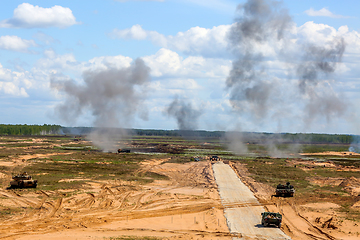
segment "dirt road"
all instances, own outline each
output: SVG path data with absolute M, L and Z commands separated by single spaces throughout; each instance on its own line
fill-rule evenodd
M 259 203 L 252 193 L 240 180 L 230 166 L 221 162 L 219 162 L 213 165 L 214 174 L 223 206 L 225 207 L 225 215 L 229 229 L 232 234 L 239 234 L 239 237 L 233 239 L 291 239 L 283 233 L 280 229 L 273 227 L 263 227 L 261 224 L 261 213 L 265 211 L 265 210 Z

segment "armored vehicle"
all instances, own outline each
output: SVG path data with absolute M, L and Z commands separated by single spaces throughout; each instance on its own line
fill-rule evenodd
M 261 212 L 262 218 L 261 224 L 265 227 L 269 226 L 270 225 L 274 225 L 278 227 L 279 228 L 281 227 L 282 217 L 283 216 L 279 213 L 269 212 L 263 212 L 262 214 Z
M 12 177 L 13 180 L 10 182 L 11 188 L 36 188 L 37 186 L 37 180 L 33 180 L 31 176 L 26 173 L 28 172 L 25 172 L 23 173 Z
M 130 149 L 118 149 L 118 153 L 130 153 Z
M 210 161 L 220 161 L 220 158 L 217 156 L 215 155 L 210 157 Z
M 295 192 L 295 188 L 288 182 L 287 181 L 286 185 L 282 185 L 282 184 L 277 185 L 277 187 L 275 193 L 276 196 L 288 196 L 293 197 Z

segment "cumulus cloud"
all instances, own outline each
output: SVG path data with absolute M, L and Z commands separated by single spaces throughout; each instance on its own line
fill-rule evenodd
M 30 81 L 26 79 L 25 73 L 15 72 L 5 68 L 0 64 L 0 96 L 2 95 L 16 97 L 27 97 L 29 96 L 25 89 L 31 87 L 31 83 Z
M 142 40 L 146 39 L 149 34 L 150 36 L 150 31 L 147 31 L 143 30 L 141 26 L 137 24 L 128 29 L 118 30 L 120 29 L 114 29 L 111 35 L 118 38 L 129 39 Z
M 22 3 L 14 10 L 13 17 L 9 19 L 2 20 L 0 23 L 0 28 L 43 28 L 54 27 L 65 28 L 73 25 L 78 23 L 71 10 L 71 9 L 56 5 L 50 8 L 44 8 L 37 6 L 32 5 L 28 3 Z
M 333 13 L 326 8 L 323 8 L 319 10 L 315 10 L 312 8 L 311 8 L 307 10 L 306 9 L 305 13 L 310 16 L 320 16 L 324 17 L 339 18 L 350 18 L 347 16 L 337 15 Z
M 177 53 L 168 49 L 162 48 L 156 54 L 144 57 L 143 59 L 151 69 L 151 74 L 155 77 L 193 77 L 191 78 L 199 77 L 214 78 L 227 76 L 225 75 L 228 74 L 231 64 L 230 60 L 218 59 L 208 59 L 203 57 L 197 56 L 190 56 L 186 58 L 182 57 Z
M 28 48 L 35 46 L 37 46 L 37 44 L 32 40 L 26 40 L 21 38 L 17 36 L 10 36 L 6 35 L 8 36 L 1 36 L 0 39 L 0 49 L 8 50 L 12 51 L 23 52 L 29 52 Z
M 194 27 L 185 32 L 180 32 L 173 36 L 166 36 L 155 31 L 144 30 L 140 25 L 135 25 L 130 28 L 120 30 L 115 28 L 110 35 L 111 37 L 123 39 L 148 40 L 152 41 L 156 45 L 176 51 L 179 51 L 189 55 L 200 55 L 208 57 L 223 57 L 228 55 L 226 37 L 231 26 L 229 25 L 224 25 L 216 26 L 210 29 L 198 27 Z

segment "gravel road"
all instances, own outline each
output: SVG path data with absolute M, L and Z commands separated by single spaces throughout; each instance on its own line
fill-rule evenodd
M 234 237 L 233 240 L 242 239 L 272 240 L 277 239 L 287 240 L 292 238 L 289 237 L 278 228 L 274 227 L 263 227 L 261 224 L 261 213 L 265 211 L 264 207 L 261 206 L 250 190 L 240 180 L 230 166 L 221 162 L 218 162 L 213 165 L 214 174 L 223 206 L 225 207 L 225 215 L 230 232 L 234 234 L 238 234 L 239 237 Z

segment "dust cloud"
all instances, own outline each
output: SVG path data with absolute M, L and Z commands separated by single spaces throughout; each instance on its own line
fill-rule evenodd
M 51 87 L 64 94 L 66 98 L 64 102 L 56 106 L 55 111 L 56 116 L 68 124 L 74 124 L 80 116 L 90 113 L 94 120 L 93 125 L 96 130 L 89 135 L 90 139 L 99 147 L 105 151 L 114 151 L 118 147 L 116 141 L 127 134 L 125 128 L 131 127 L 132 122 L 137 112 L 140 116 L 146 120 L 147 114 L 143 106 L 144 97 L 146 94 L 146 87 L 150 77 L 149 76 L 150 68 L 146 66 L 142 59 L 137 59 L 128 67 L 120 69 L 111 68 L 100 71 L 84 71 L 83 76 L 84 84 L 80 84 L 71 79 L 63 80 L 55 76 L 51 80 Z

